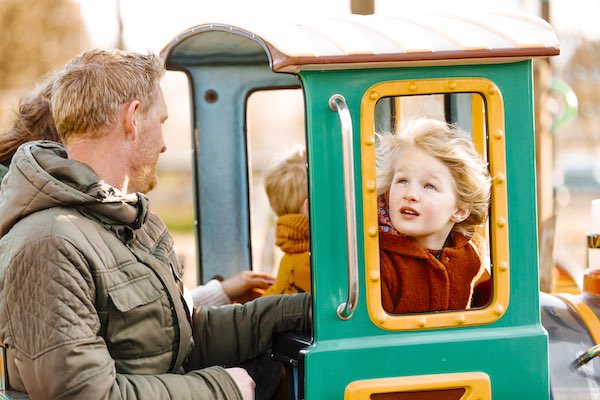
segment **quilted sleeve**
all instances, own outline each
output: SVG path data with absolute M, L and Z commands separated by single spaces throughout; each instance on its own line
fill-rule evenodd
M 253 358 L 271 348 L 274 333 L 290 331 L 307 331 L 309 327 L 309 321 L 310 293 L 275 295 L 258 298 L 243 305 L 235 304 L 218 307 L 203 307 L 194 309 L 193 322 L 195 346 L 189 358 L 188 369 L 199 368 L 214 364 L 231 365 Z
M 191 372 L 185 375 L 172 374 L 150 375 L 127 375 L 115 373 L 115 364 L 102 337 L 98 336 L 100 321 L 94 306 L 95 288 L 84 258 L 68 240 L 52 237 L 30 243 L 18 252 L 11 252 L 10 257 L 0 260 L 4 278 L 0 298 L 2 306 L 0 321 L 4 335 L 3 340 L 8 347 L 9 376 L 14 386 L 26 389 L 32 399 L 218 399 L 242 399 L 239 390 L 227 372 L 222 367 L 213 367 Z

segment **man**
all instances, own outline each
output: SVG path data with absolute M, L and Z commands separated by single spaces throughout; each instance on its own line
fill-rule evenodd
M 56 77 L 52 97 L 53 118 L 63 146 L 49 141 L 31 142 L 18 149 L 0 190 L 0 340 L 6 348 L 10 386 L 36 398 L 253 399 L 254 383 L 245 370 L 217 366 L 238 364 L 268 350 L 274 332 L 306 329 L 309 298 L 301 295 L 263 298 L 238 306 L 188 310 L 182 298 L 181 267 L 172 249 L 173 242 L 162 221 L 150 211 L 144 194 L 157 184 L 156 165 L 159 154 L 166 150 L 161 128 L 168 115 L 159 83 L 165 69 L 157 56 L 97 50 L 74 57 Z

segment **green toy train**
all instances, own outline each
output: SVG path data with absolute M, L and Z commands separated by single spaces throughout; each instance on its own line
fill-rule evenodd
M 193 163 L 199 277 L 202 282 L 216 275 L 230 276 L 242 269 L 255 269 L 253 240 L 247 114 L 248 98 L 255 92 L 288 89 L 299 90 L 303 96 L 309 189 L 313 317 L 312 337 L 284 336 L 274 345 L 273 358 L 286 363 L 291 399 L 316 399 L 590 399 L 597 398 L 600 388 L 600 361 L 595 359 L 600 341 L 600 293 L 592 272 L 586 279 L 588 291 L 581 295 L 556 295 L 539 292 L 533 81 L 533 58 L 559 55 L 559 42 L 550 24 L 528 14 L 485 13 L 468 15 L 351 16 L 297 21 L 268 19 L 201 24 L 183 32 L 166 46 L 162 53 L 168 70 L 183 71 L 189 78 L 192 99 Z M 493 181 L 489 223 L 483 233 L 488 241 L 492 282 L 489 297 L 482 307 L 445 312 L 393 315 L 382 309 L 377 220 L 375 132 L 394 131 L 402 120 L 418 115 L 454 123 L 472 135 L 474 145 L 488 164 Z

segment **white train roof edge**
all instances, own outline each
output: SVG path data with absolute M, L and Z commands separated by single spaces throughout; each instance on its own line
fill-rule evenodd
M 287 18 L 268 18 L 241 20 L 232 20 L 198 25 L 183 32 L 172 40 L 161 53 L 168 65 L 174 53 L 184 54 L 202 54 L 211 52 L 210 44 L 220 44 L 222 49 L 230 48 L 237 55 L 252 55 L 258 48 L 242 49 L 238 42 L 231 44 L 226 43 L 233 36 L 242 36 L 259 44 L 268 57 L 271 69 L 276 72 L 295 72 L 308 69 L 340 69 L 349 68 L 472 63 L 493 63 L 513 61 L 535 57 L 546 57 L 559 54 L 560 48 L 558 39 L 551 25 L 537 16 L 519 12 L 482 12 L 454 15 L 445 13 L 427 14 L 415 14 L 395 17 L 380 15 L 350 15 L 334 17 L 320 17 L 298 20 Z

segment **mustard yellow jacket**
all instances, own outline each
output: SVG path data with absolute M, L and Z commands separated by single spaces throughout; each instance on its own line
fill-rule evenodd
M 287 214 L 278 218 L 276 228 L 276 243 L 284 252 L 274 284 L 265 291 L 265 295 L 298 293 L 310 291 L 310 261 L 309 244 L 308 217 L 301 214 Z

